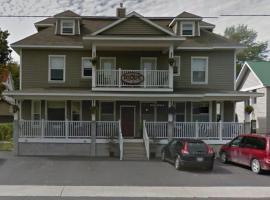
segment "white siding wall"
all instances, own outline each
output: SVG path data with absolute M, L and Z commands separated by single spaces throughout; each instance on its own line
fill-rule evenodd
M 246 89 L 253 87 L 259 86 L 258 87 L 261 85 L 259 81 L 253 73 L 249 70 L 248 70 L 246 75 L 245 76 L 245 77 L 240 88 L 238 89 L 241 91 L 246 91 Z
M 235 112 L 237 115 L 238 122 L 244 122 L 245 118 L 244 103 L 245 102 L 238 102 L 236 103 Z

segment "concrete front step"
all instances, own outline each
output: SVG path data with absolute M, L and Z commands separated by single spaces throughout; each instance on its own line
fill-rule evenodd
M 133 142 L 131 143 L 124 143 L 124 150 L 123 154 L 124 160 L 147 160 L 146 155 L 146 153 L 144 143 L 138 142 L 139 143 Z

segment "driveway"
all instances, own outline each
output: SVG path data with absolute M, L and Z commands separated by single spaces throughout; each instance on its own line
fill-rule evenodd
M 217 159 L 213 172 L 197 171 L 176 171 L 172 165 L 157 160 L 145 161 L 120 161 L 116 159 L 99 158 L 94 160 L 86 157 L 16 157 L 10 152 L 0 152 L 0 185 L 38 185 L 87 186 L 194 186 L 192 187 L 201 186 L 270 186 L 270 173 L 259 175 L 254 174 L 247 168 L 231 164 L 225 165 L 220 163 Z

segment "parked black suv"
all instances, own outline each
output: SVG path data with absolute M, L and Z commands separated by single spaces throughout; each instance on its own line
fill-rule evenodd
M 201 140 L 193 139 L 173 139 L 164 147 L 163 148 L 161 152 L 162 157 L 162 161 L 168 161 L 174 163 L 177 170 L 183 168 L 187 167 L 207 169 L 208 170 L 212 170 L 213 168 L 214 163 L 215 153 L 212 147 L 211 147 Z

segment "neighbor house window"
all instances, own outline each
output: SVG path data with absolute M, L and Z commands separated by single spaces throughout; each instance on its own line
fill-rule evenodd
M 35 120 L 40 120 L 41 118 L 41 101 L 37 100 L 38 101 L 32 101 L 32 119 Z
M 80 121 L 81 119 L 81 102 L 79 101 L 72 101 L 71 104 L 71 120 L 74 121 Z
M 180 102 L 182 103 L 176 103 L 176 108 L 175 121 L 178 122 L 185 122 L 185 102 Z
M 65 80 L 65 56 L 63 55 L 53 55 L 49 56 L 49 81 L 62 82 L 66 81 Z
M 181 61 L 180 56 L 176 56 L 174 57 L 175 61 L 174 68 L 173 67 L 173 72 L 174 76 L 179 76 L 180 74 L 180 69 Z
M 194 23 L 192 22 L 182 22 L 181 25 L 181 35 L 184 36 L 194 36 Z
M 91 58 L 89 57 L 83 57 L 82 60 L 82 77 L 84 78 L 88 78 L 92 77 L 92 67 Z
M 196 121 L 203 122 L 209 122 L 210 118 L 209 120 L 209 103 L 207 102 L 196 102 L 192 103 L 192 111 L 193 121 L 196 122 Z
M 113 121 L 114 119 L 114 102 L 101 102 L 101 106 L 100 104 L 101 108 L 100 107 L 101 114 L 101 120 L 104 121 Z
M 208 58 L 206 57 L 192 57 L 191 62 L 191 80 L 193 84 L 207 84 L 208 82 Z
M 75 21 L 73 20 L 62 20 L 61 23 L 61 34 L 68 35 L 74 35 L 75 33 Z

